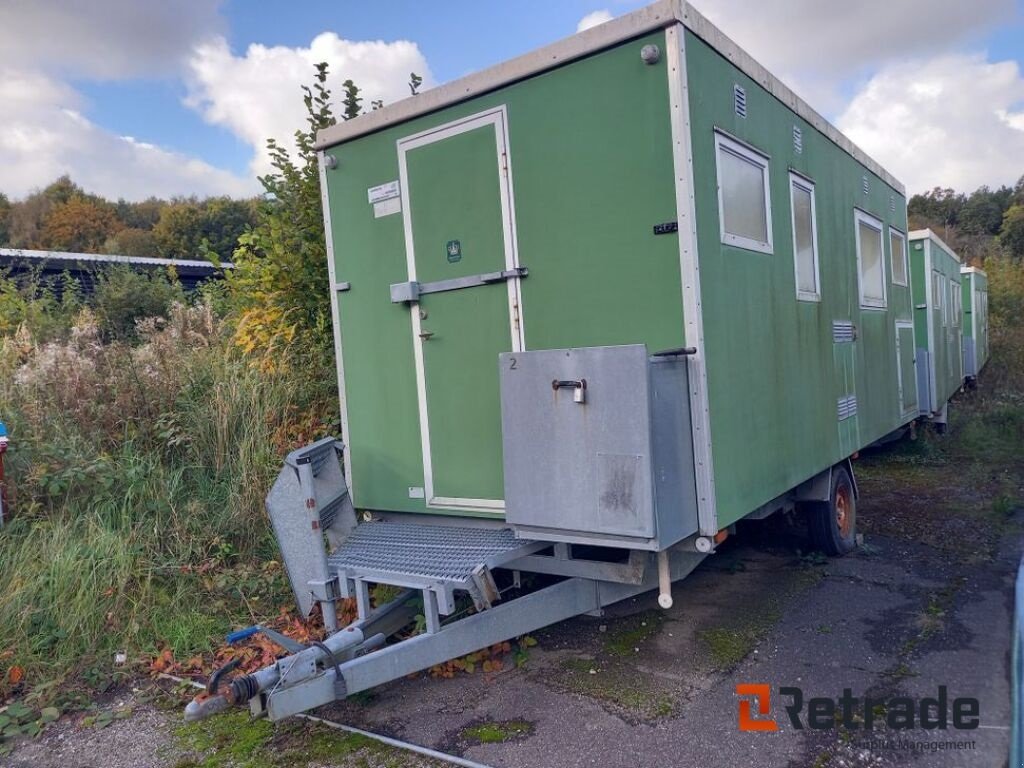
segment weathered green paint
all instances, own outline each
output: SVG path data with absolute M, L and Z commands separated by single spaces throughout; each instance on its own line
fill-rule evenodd
M 987 309 L 988 301 L 988 286 L 987 275 L 981 270 L 966 268 L 961 271 L 961 282 L 963 317 L 962 330 L 964 339 L 973 339 L 975 354 L 974 370 L 965 370 L 965 376 L 976 377 L 989 358 L 988 317 Z
M 919 412 L 919 405 L 918 388 L 916 376 L 916 354 L 915 333 L 913 324 L 909 322 L 899 322 L 897 326 L 897 334 L 899 355 L 901 400 L 904 416 L 916 416 Z
M 683 325 L 678 246 L 675 236 L 653 236 L 652 225 L 676 219 L 666 68 L 644 66 L 638 52 L 646 42 L 665 43 L 660 32 L 469 101 L 330 149 L 340 165 L 327 175 L 337 280 L 351 282 L 352 289 L 337 296 L 343 340 L 353 498 L 362 509 L 428 511 L 423 499 L 409 498 L 408 487 L 423 487 L 424 478 L 409 307 L 389 303 L 388 285 L 408 279 L 401 213 L 374 219 L 366 189 L 398 178 L 397 140 L 503 104 L 508 109 L 509 160 L 513 185 L 520 261 L 531 273 L 522 283 L 524 332 L 527 349 L 645 342 L 652 350 L 681 346 Z M 460 466 L 452 487 L 492 498 L 501 471 L 494 336 L 443 362 L 465 382 L 440 398 L 470 397 L 475 426 L 464 442 L 460 417 L 449 415 L 443 423 L 430 423 L 435 469 Z M 503 294 L 503 285 L 423 296 L 424 328 L 437 331 L 437 322 L 462 324 L 463 329 L 494 320 L 486 293 Z M 421 281 L 481 271 L 469 266 L 476 250 L 469 235 L 439 231 L 422 236 L 437 241 L 437 274 L 416 276 Z M 437 166 L 425 196 L 442 198 L 459 185 L 462 173 Z M 448 325 L 425 345 L 425 363 L 443 356 Z M 444 246 L 449 239 L 461 239 L 463 259 L 455 265 L 444 260 Z M 444 205 L 424 200 L 411 188 L 414 222 L 420 227 L 419 205 Z M 482 449 L 483 420 L 491 422 L 489 447 Z M 438 476 L 436 493 L 448 493 Z M 510 336 L 506 313 L 504 344 Z
M 892 283 L 887 230 L 883 236 L 888 308 L 880 311 L 860 309 L 853 209 L 859 208 L 906 233 L 905 199 L 689 31 L 686 36 L 702 298 L 719 525 L 727 525 L 821 470 L 891 431 L 903 422 L 897 395 L 896 319 L 911 318 L 910 290 Z M 770 255 L 731 247 L 720 242 L 714 138 L 716 128 L 727 132 L 770 157 L 774 253 Z M 814 182 L 822 301 L 796 301 L 788 172 L 791 167 Z M 833 343 L 832 321 L 851 320 L 858 329 L 855 343 Z M 849 393 L 857 396 L 857 416 L 837 421 L 837 398 Z M 733 84 L 746 89 L 747 117 L 739 117 L 734 109 Z M 794 151 L 793 126 L 802 130 L 802 153 Z M 862 176 L 868 175 L 868 195 L 863 193 Z
M 494 500 L 503 498 L 501 443 L 493 438 L 500 433 L 500 404 L 498 398 L 497 355 L 512 349 L 507 288 L 502 283 L 477 288 L 424 295 L 419 302 L 421 332 L 433 334 L 422 345 L 434 496 Z M 406 154 L 408 192 L 417 280 L 425 283 L 498 271 L 506 268 L 500 184 L 501 180 L 495 126 L 489 124 L 411 149 Z M 477 471 L 464 471 L 470 465 Z
M 930 403 L 920 405 L 923 413 L 937 414 L 963 385 L 963 366 L 961 328 L 962 318 L 956 313 L 953 298 L 961 295 L 959 259 L 940 238 L 929 230 L 912 233 L 910 241 L 911 269 L 916 301 L 915 318 L 915 336 L 918 349 L 927 352 L 927 372 L 930 395 Z
M 408 490 L 425 484 L 410 307 L 389 302 L 388 285 L 408 279 L 402 213 L 375 219 L 365 190 L 399 177 L 396 141 L 500 105 L 506 110 L 519 261 L 530 273 L 520 286 L 526 350 L 645 342 L 652 351 L 684 344 L 679 235 L 653 235 L 652 226 L 677 219 L 667 64 L 644 65 L 638 52 L 648 42 L 667 50 L 665 34 L 657 32 L 462 103 L 330 148 L 339 166 L 327 176 L 337 279 L 353 286 L 336 297 L 342 332 L 354 502 L 363 509 L 434 512 Z M 905 199 L 690 32 L 685 33 L 700 273 L 718 520 L 723 527 L 906 422 L 899 397 L 896 321 L 912 319 L 910 289 L 892 284 L 888 229 L 883 234 L 888 305 L 882 310 L 860 309 L 853 209 L 862 208 L 889 226 L 906 232 Z M 423 296 L 423 327 L 436 335 L 423 345 L 436 495 L 492 499 L 500 488 L 500 435 L 497 419 L 497 351 L 511 344 L 504 285 Z M 486 137 L 480 146 L 453 142 L 410 151 L 410 192 L 417 278 L 421 282 L 504 267 L 478 250 L 494 236 L 493 165 L 484 170 Z M 770 156 L 774 253 L 765 255 L 720 244 L 714 149 L 714 129 L 718 127 Z M 788 171 L 791 167 L 815 182 L 821 301 L 796 300 Z M 833 320 L 854 322 L 856 341 L 834 343 Z M 840 422 L 836 399 L 850 394 L 857 397 L 857 415 Z M 736 82 L 747 88 L 747 118 L 737 118 L 732 105 Z M 448 262 L 445 246 L 455 239 L 461 244 L 462 261 Z M 803 152 L 793 150 L 793 126 L 803 129 Z M 473 194 L 459 189 L 469 179 Z

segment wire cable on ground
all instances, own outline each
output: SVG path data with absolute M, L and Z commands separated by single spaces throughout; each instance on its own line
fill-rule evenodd
M 411 743 L 319 717 L 306 714 L 297 714 L 296 717 L 321 724 L 331 728 L 366 737 L 390 746 L 466 768 L 492 768 L 487 765 Z M 195 681 L 163 672 L 157 676 L 204 690 L 204 685 Z

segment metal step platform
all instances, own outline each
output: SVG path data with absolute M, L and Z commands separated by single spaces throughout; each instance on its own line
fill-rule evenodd
M 370 614 L 369 583 L 385 584 L 423 591 L 427 632 L 436 632 L 440 627 L 440 615 L 451 615 L 455 609 L 455 591 L 463 591 L 469 594 L 478 610 L 488 609 L 500 597 L 491 571 L 524 556 L 533 554 L 551 544 L 543 542 L 516 539 L 511 529 L 387 522 L 369 522 L 360 524 L 328 559 L 329 573 L 337 575 L 342 597 L 356 597 L 359 616 L 363 620 Z

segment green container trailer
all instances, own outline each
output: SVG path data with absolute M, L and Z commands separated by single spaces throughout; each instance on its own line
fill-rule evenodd
M 361 619 L 324 642 L 234 684 L 229 697 L 277 719 L 656 587 L 662 606 L 671 606 L 671 583 L 686 576 L 741 521 L 791 509 L 806 512 L 817 545 L 835 555 L 855 547 L 856 490 L 851 459 L 860 449 L 905 427 L 919 412 L 904 186 L 685 2 L 664 0 L 548 47 L 321 131 L 318 135 L 344 445 L 330 438 L 290 455 L 267 504 L 301 608 L 320 603 L 329 629 L 334 629 L 334 599 L 355 596 Z M 372 611 L 367 584 L 387 583 L 423 594 L 410 608 L 405 596 Z M 427 633 L 363 655 L 419 612 Z M 516 592 L 523 571 L 556 579 L 538 592 Z M 469 595 L 478 612 L 457 620 L 455 595 Z M 217 695 L 195 703 L 188 716 L 198 718 L 220 706 Z M 339 546 L 324 552 L 323 531 Z M 369 518 L 355 525 L 355 506 Z
M 977 267 L 961 267 L 961 278 L 962 330 L 963 338 L 963 367 L 965 379 L 973 383 L 988 360 L 989 354 L 988 323 L 988 282 L 986 273 Z
M 905 251 L 906 214 L 903 186 L 691 9 L 685 24 L 674 20 L 671 3 L 657 5 L 563 43 L 327 129 L 320 134 L 331 257 L 348 479 L 356 506 L 372 511 L 505 517 L 498 354 L 529 350 L 643 344 L 652 352 L 689 346 L 693 440 L 703 533 L 714 533 L 905 423 L 917 413 Z M 462 280 L 465 287 L 428 293 L 421 286 Z
M 914 335 L 917 349 L 917 377 L 920 414 L 940 425 L 946 425 L 949 401 L 963 386 L 965 373 L 961 327 L 963 321 L 960 259 L 954 251 L 930 229 L 910 232 L 911 275 L 915 307 Z

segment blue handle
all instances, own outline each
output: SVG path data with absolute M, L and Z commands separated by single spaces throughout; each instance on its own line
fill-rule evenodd
M 261 631 L 261 627 L 257 625 L 256 625 L 229 633 L 226 637 L 226 642 L 229 644 L 233 644 L 246 639 L 256 634 Z

